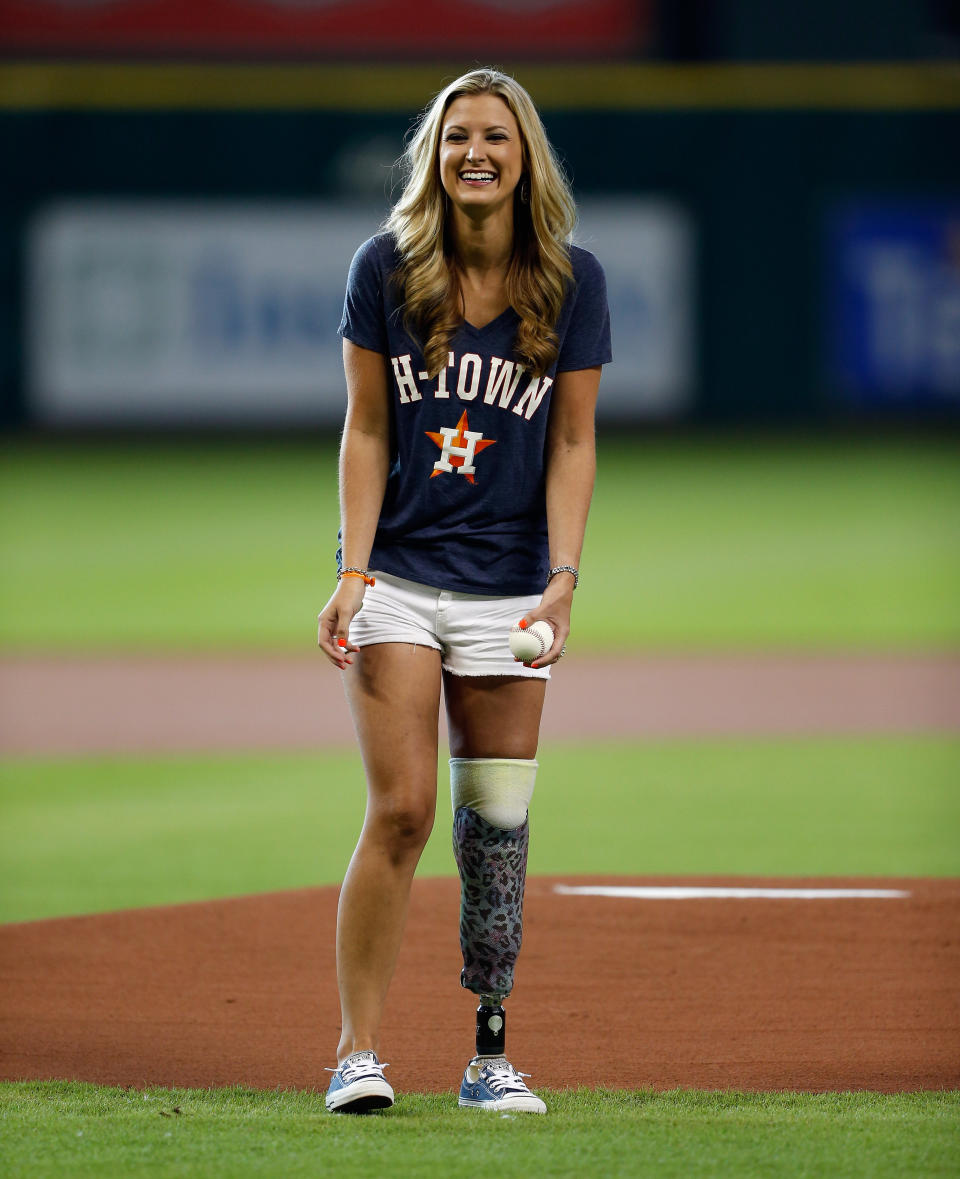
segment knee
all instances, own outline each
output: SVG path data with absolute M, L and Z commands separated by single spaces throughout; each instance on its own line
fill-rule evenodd
M 367 826 L 380 844 L 394 860 L 405 858 L 412 854 L 420 854 L 432 830 L 435 811 L 435 799 L 410 796 L 400 796 L 380 800 L 367 816 Z

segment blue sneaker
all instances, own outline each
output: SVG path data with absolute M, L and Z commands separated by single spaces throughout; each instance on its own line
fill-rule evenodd
M 388 1065 L 381 1065 L 374 1051 L 360 1051 L 349 1056 L 335 1069 L 327 1069 L 333 1073 L 325 1100 L 327 1110 L 331 1112 L 363 1114 L 392 1106 L 394 1102 L 394 1091 L 383 1075 L 383 1069 Z
M 466 1068 L 459 1095 L 459 1106 L 497 1111 L 513 1111 L 546 1114 L 546 1107 L 543 1101 L 529 1090 L 522 1078 L 530 1074 L 518 1073 L 504 1057 L 475 1057 Z

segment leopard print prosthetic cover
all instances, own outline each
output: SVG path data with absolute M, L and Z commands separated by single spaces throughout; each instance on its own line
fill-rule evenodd
M 529 837 L 528 819 L 514 830 L 506 831 L 494 826 L 471 808 L 463 806 L 455 812 L 453 827 L 453 846 L 461 880 L 460 939 L 464 965 L 461 974 L 461 985 L 477 994 L 507 996 L 512 989 L 514 968 L 522 940 L 522 915 Z

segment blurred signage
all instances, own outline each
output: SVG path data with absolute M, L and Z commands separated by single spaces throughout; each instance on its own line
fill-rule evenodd
M 356 246 L 376 231 L 381 212 L 337 206 L 121 205 L 91 203 L 57 206 L 42 214 L 32 226 L 29 263 L 28 387 L 31 406 L 42 420 L 60 423 L 281 422 L 295 420 L 337 420 L 345 408 L 339 326 L 347 271 Z
M 960 405 L 960 204 L 864 201 L 838 210 L 830 222 L 828 351 L 832 383 L 847 401 L 864 407 Z
M 624 420 L 675 416 L 692 406 L 696 383 L 695 276 L 695 228 L 689 215 L 675 202 L 652 199 L 585 199 L 579 202 L 579 222 L 575 241 L 598 256 L 606 274 L 611 317 L 614 362 L 604 369 L 599 402 L 600 415 Z
M 357 246 L 376 231 L 381 211 L 341 205 L 85 204 L 58 205 L 41 214 L 32 225 L 28 255 L 27 383 L 30 411 L 37 420 L 56 425 L 333 424 L 343 419 L 345 396 L 338 328 L 348 265 Z M 680 210 L 656 202 L 584 203 L 580 242 L 598 254 L 608 273 L 616 362 L 604 373 L 600 412 L 623 419 L 676 413 L 688 403 L 692 390 L 692 230 Z
M 0 0 L 0 49 L 25 51 L 154 53 L 180 51 L 305 54 L 333 56 L 343 52 L 384 57 L 461 52 L 476 61 L 477 54 L 520 55 L 528 59 L 563 53 L 576 59 L 598 54 L 625 57 L 648 46 L 652 22 L 650 0 L 419 0 L 415 5 L 406 0 Z

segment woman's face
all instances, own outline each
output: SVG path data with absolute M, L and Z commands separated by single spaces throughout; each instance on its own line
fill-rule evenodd
M 446 111 L 441 129 L 439 160 L 441 183 L 451 201 L 466 211 L 474 212 L 486 208 L 496 208 L 513 199 L 513 193 L 523 174 L 523 145 L 518 125 L 507 104 L 497 95 L 482 94 L 458 97 Z

